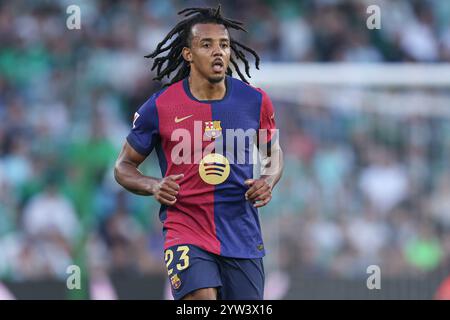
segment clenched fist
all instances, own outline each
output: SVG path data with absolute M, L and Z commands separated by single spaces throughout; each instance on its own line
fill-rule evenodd
M 250 187 L 245 194 L 245 198 L 253 203 L 256 208 L 265 206 L 271 200 L 272 196 L 272 187 L 265 178 L 258 179 L 249 179 L 245 181 L 245 184 Z
M 184 174 L 178 174 L 176 175 L 172 175 L 162 178 L 159 182 L 154 185 L 152 192 L 156 200 L 160 203 L 164 205 L 170 206 L 176 203 L 177 200 L 176 197 L 178 194 L 180 187 L 176 181 L 177 181 L 184 177 Z

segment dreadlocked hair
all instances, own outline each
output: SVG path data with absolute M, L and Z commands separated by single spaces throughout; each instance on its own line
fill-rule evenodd
M 189 63 L 185 61 L 182 55 L 183 47 L 189 46 L 192 26 L 199 23 L 212 23 L 224 25 L 228 29 L 233 29 L 248 32 L 242 26 L 242 22 L 226 18 L 221 15 L 221 6 L 219 5 L 217 9 L 211 8 L 187 8 L 179 12 L 178 15 L 184 14 L 186 18 L 178 23 L 165 37 L 157 46 L 153 52 L 145 56 L 145 58 L 155 58 L 151 69 L 152 71 L 156 68 L 156 76 L 153 80 L 161 81 L 165 77 L 169 78 L 174 71 L 179 70 L 169 83 L 163 86 L 168 86 L 183 79 L 189 75 L 190 69 Z M 259 71 L 259 65 L 260 59 L 257 53 L 252 49 L 238 42 L 230 37 L 230 46 L 232 54 L 230 58 L 230 62 L 241 79 L 248 84 L 247 80 L 239 68 L 237 61 L 241 60 L 245 67 L 245 73 L 250 78 L 250 67 L 244 51 L 251 53 L 255 59 L 255 66 Z M 228 66 L 226 74 L 232 76 L 232 70 Z M 176 35 L 174 40 L 168 43 L 171 38 Z M 168 51 L 166 55 L 160 55 Z

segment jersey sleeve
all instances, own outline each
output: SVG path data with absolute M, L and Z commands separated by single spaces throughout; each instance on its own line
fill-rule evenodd
M 260 117 L 260 132 L 259 136 L 258 143 L 270 143 L 270 142 L 275 134 L 276 125 L 275 120 L 275 111 L 271 100 L 267 93 L 261 89 L 258 88 L 262 95 Z
M 154 148 L 159 138 L 159 121 L 154 96 L 153 96 L 143 104 L 134 115 L 131 131 L 129 133 L 127 137 L 127 142 L 140 154 L 144 156 L 148 156 Z

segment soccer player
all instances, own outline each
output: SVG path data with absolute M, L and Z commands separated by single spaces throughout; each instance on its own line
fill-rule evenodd
M 220 6 L 216 9 L 206 8 L 190 8 L 179 12 L 187 17 L 173 28 L 148 58 L 155 58 L 153 66 L 157 71 L 156 81 L 179 71 L 164 88 L 150 97 L 135 114 L 131 131 L 115 164 L 115 179 L 127 190 L 140 195 L 152 195 L 161 203 L 160 218 L 163 224 L 164 254 L 173 296 L 177 299 L 263 299 L 264 279 L 263 257 L 265 253 L 257 210 L 270 201 L 272 191 L 282 174 L 282 154 L 276 135 L 274 110 L 270 99 L 264 91 L 250 86 L 240 70 L 236 60 L 242 60 L 249 76 L 249 64 L 243 51 L 253 53 L 258 68 L 259 57 L 254 51 L 230 37 L 229 29 L 243 30 L 242 23 L 222 17 Z M 148 177 L 142 174 L 137 168 L 155 148 L 163 178 Z M 254 147 L 259 148 L 261 177 L 254 179 L 252 154 Z M 243 81 L 233 78 L 230 63 Z

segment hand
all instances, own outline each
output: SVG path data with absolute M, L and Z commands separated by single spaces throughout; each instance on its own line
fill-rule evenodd
M 153 194 L 156 200 L 160 203 L 164 205 L 170 206 L 176 203 L 177 200 L 176 197 L 180 188 L 176 181 L 184 177 L 184 174 L 179 174 L 177 175 L 172 175 L 165 177 L 155 184 L 153 188 Z
M 272 196 L 272 188 L 265 178 L 258 179 L 247 179 L 244 183 L 251 188 L 245 193 L 246 200 L 249 200 L 255 205 L 253 206 L 257 208 L 265 206 L 271 200 Z

